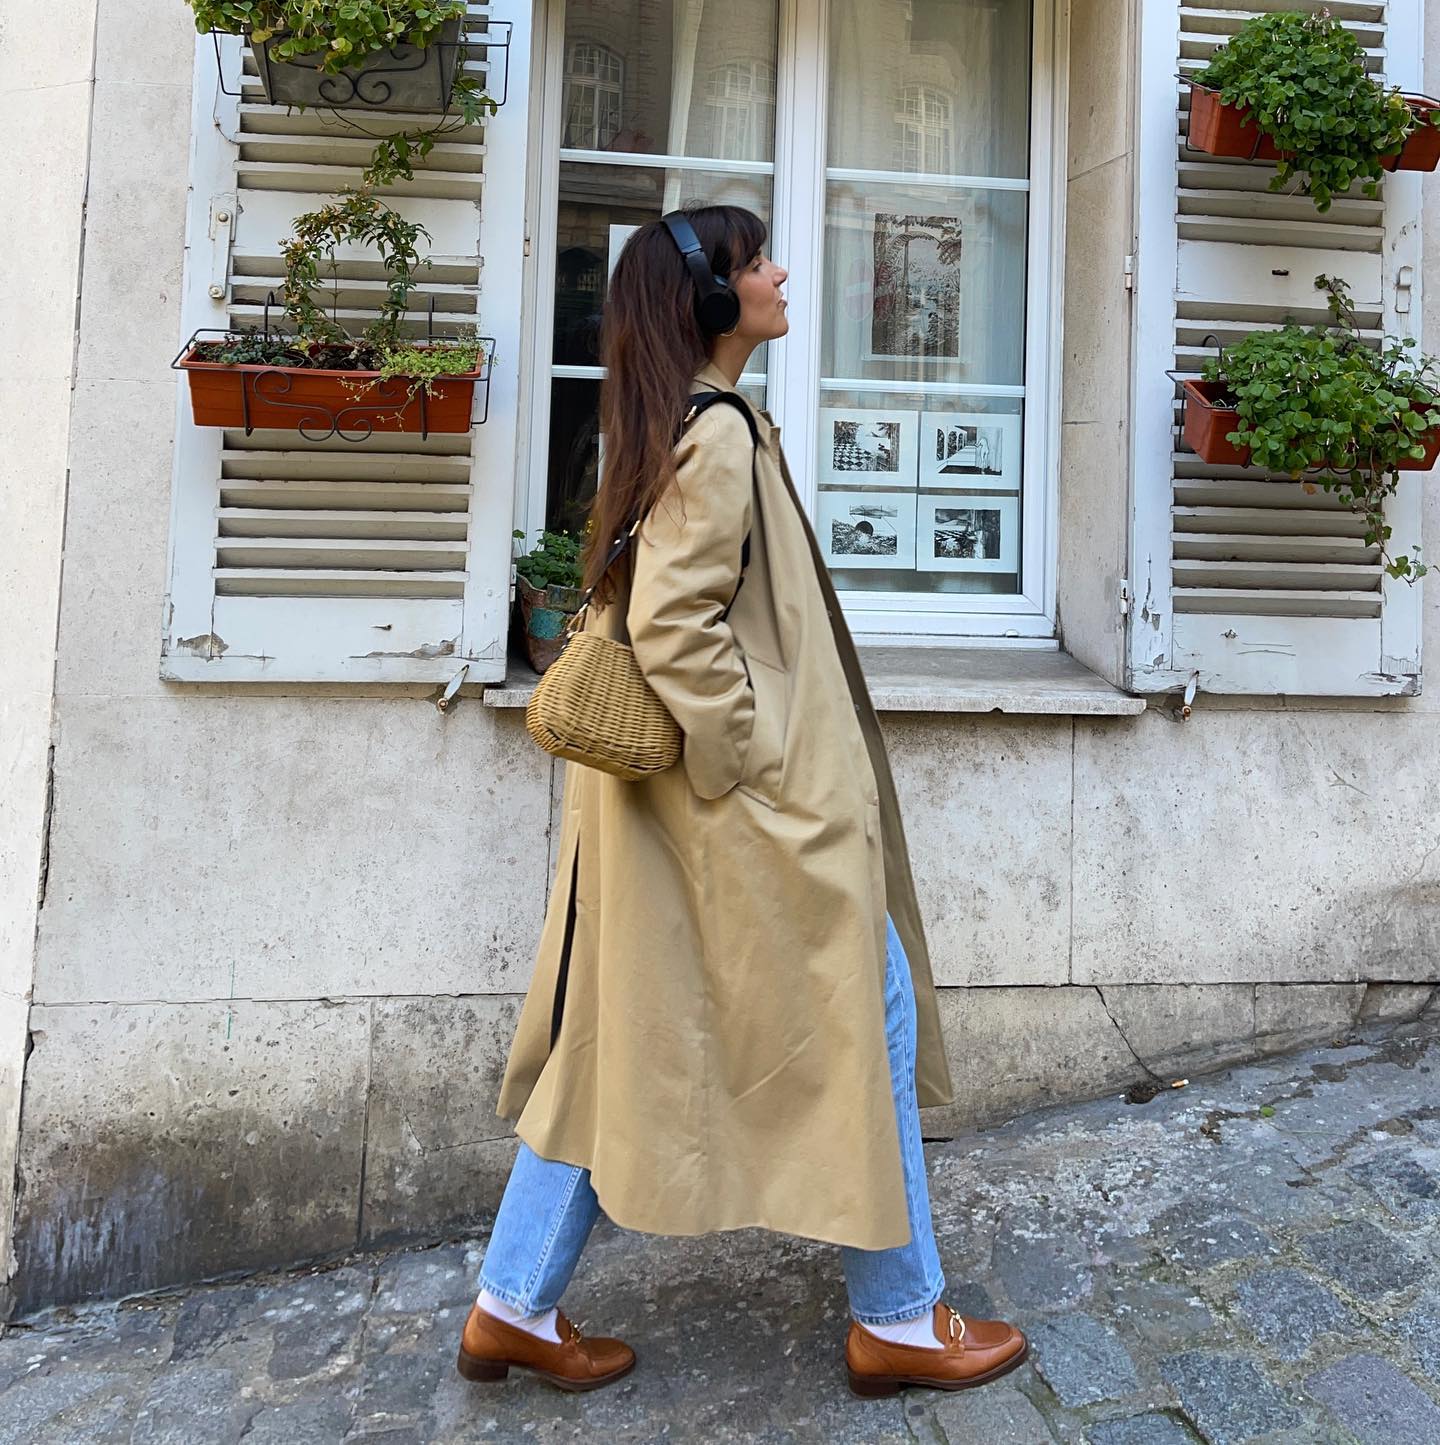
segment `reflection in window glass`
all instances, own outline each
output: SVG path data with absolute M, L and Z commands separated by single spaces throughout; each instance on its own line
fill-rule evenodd
M 710 153 L 718 156 L 753 160 L 766 159 L 774 132 L 775 96 L 775 68 L 763 62 L 731 62 L 709 73 L 706 108 L 711 141 Z
M 564 88 L 564 146 L 587 149 L 608 149 L 620 130 L 623 104 L 623 60 L 603 45 L 581 43 L 569 47 Z
M 616 164 L 599 156 L 568 157 L 560 164 L 546 525 L 571 531 L 581 525 L 600 474 L 598 420 L 600 320 L 610 271 L 633 229 L 683 205 L 715 203 L 741 204 L 769 220 L 771 209 L 779 5 L 775 0 L 567 0 L 561 61 L 561 144 L 567 151 L 623 153 L 630 163 Z M 634 156 L 700 158 L 708 163 L 697 168 L 633 164 Z M 768 361 L 763 347 L 751 361 L 751 373 L 763 373 Z
M 953 109 L 950 97 L 938 90 L 927 86 L 907 86 L 904 90 L 901 109 L 896 118 L 900 142 L 897 169 L 918 173 L 948 173 L 952 167 Z

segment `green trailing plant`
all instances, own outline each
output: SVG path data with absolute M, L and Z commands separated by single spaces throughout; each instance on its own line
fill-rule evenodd
M 429 155 L 436 143 L 451 133 L 479 123 L 498 109 L 497 103 L 486 94 L 473 77 L 461 74 L 456 76 L 451 98 L 451 110 L 434 125 L 419 129 L 379 136 L 363 178 L 364 186 L 387 186 L 414 179 L 414 165 Z
M 583 578 L 580 557 L 583 540 L 568 533 L 540 530 L 538 542 L 534 549 L 516 559 L 516 574 L 537 590 L 543 590 L 551 586 L 568 589 L 580 589 Z M 517 529 L 513 534 L 515 539 L 523 541 L 527 533 Z
M 1379 158 L 1398 150 L 1415 119 L 1398 89 L 1386 90 L 1367 73 L 1363 48 L 1354 35 L 1323 10 L 1313 14 L 1290 12 L 1264 14 L 1248 19 L 1193 80 L 1220 93 L 1221 102 L 1246 108 L 1261 131 L 1271 136 L 1282 156 L 1269 189 L 1281 189 L 1296 175 L 1303 176 L 1301 188 L 1322 212 L 1358 178 L 1365 177 L 1364 194 L 1373 198 L 1384 173 Z
M 338 298 L 335 251 L 342 242 L 366 245 L 378 250 L 387 277 L 386 297 L 377 318 L 366 327 L 363 337 L 379 346 L 395 346 L 418 268 L 431 263 L 419 253 L 419 241 L 431 239 L 423 225 L 406 220 L 398 211 L 382 202 L 369 187 L 343 190 L 330 204 L 295 217 L 291 236 L 281 243 L 284 266 L 283 300 L 286 317 L 300 338 L 308 342 L 347 339 L 332 312 L 328 316 L 317 298 L 323 266 L 329 269 L 333 298 Z
M 247 35 L 254 42 L 272 41 L 271 54 L 283 63 L 302 59 L 312 65 L 317 52 L 324 52 L 318 67 L 331 74 L 363 63 L 370 55 L 404 43 L 425 47 L 448 21 L 465 16 L 465 0 L 185 0 L 194 13 L 197 31 Z
M 1321 274 L 1314 281 L 1326 293 L 1331 322 L 1306 328 L 1291 320 L 1279 330 L 1252 333 L 1204 363 L 1203 379 L 1221 384 L 1240 421 L 1236 430 L 1226 434 L 1231 443 L 1249 450 L 1253 465 L 1299 478 L 1310 472 L 1316 482 L 1365 519 L 1365 544 L 1378 548 L 1386 571 L 1393 578 L 1413 581 L 1427 570 L 1416 549 L 1393 557 L 1383 506 L 1398 484 L 1397 463 L 1424 457 L 1423 435 L 1440 424 L 1440 362 L 1414 352 L 1415 338 L 1383 337 L 1378 347 L 1365 341 L 1344 281 Z

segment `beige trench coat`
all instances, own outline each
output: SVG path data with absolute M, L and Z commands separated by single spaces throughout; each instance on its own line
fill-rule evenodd
M 921 1106 L 953 1102 L 929 960 L 893 783 L 876 716 L 835 594 L 780 452 L 778 427 L 761 411 L 753 488 L 751 437 L 742 414 L 721 402 L 692 423 L 677 449 L 677 489 L 651 513 L 618 571 L 616 600 L 584 624 L 631 642 L 645 676 L 683 728 L 683 759 L 671 770 L 630 783 L 578 765 L 567 767 L 558 865 L 531 984 L 517 1026 L 496 1110 L 540 1156 L 587 1167 L 602 1209 L 621 1227 L 677 1236 L 751 1225 L 869 1250 L 903 1245 L 910 1235 L 883 1018 L 887 903 L 908 957 L 918 1009 L 917 1091 Z M 751 533 L 750 562 L 726 622 L 719 615 L 736 591 L 746 529 Z M 722 373 L 707 365 L 695 389 L 728 389 Z

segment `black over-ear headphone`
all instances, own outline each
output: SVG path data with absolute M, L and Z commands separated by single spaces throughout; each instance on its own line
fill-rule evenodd
M 708 334 L 727 333 L 738 324 L 741 309 L 739 300 L 726 279 L 714 273 L 692 226 L 684 214 L 678 211 L 662 216 L 661 220 L 681 254 L 696 288 L 696 315 L 701 329 Z

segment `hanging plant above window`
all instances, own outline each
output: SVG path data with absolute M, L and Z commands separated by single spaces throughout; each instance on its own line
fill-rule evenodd
M 478 80 L 464 73 L 462 34 L 466 13 L 465 0 L 187 0 L 199 31 L 244 35 L 251 46 L 267 103 L 420 112 L 476 109 L 488 104 Z

